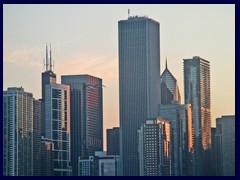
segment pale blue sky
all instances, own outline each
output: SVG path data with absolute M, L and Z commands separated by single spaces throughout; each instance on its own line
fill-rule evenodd
M 11 86 L 23 86 L 25 91 L 32 92 L 35 98 L 40 98 L 41 94 L 41 73 L 43 70 L 43 59 L 45 55 L 45 47 L 46 43 L 52 43 L 52 51 L 58 83 L 60 83 L 61 75 L 74 74 L 90 74 L 102 78 L 107 88 L 104 88 L 104 134 L 106 128 L 110 128 L 119 125 L 118 88 L 118 21 L 127 18 L 129 8 L 131 15 L 145 15 L 159 22 L 160 22 L 160 42 L 161 72 L 165 69 L 165 58 L 168 57 L 168 67 L 178 81 L 183 104 L 184 100 L 183 83 L 183 59 L 192 57 L 196 55 L 201 57 L 210 61 L 211 69 L 212 121 L 214 126 L 215 118 L 222 115 L 235 114 L 235 5 L 124 5 L 8 5 L 3 5 L 3 88 L 4 90 Z

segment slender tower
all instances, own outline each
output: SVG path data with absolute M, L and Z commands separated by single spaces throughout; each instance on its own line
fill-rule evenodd
M 45 107 L 44 109 L 45 101 L 45 86 L 48 84 L 55 84 L 56 82 L 56 75 L 52 70 L 52 60 L 51 49 L 51 45 L 50 48 L 50 64 L 49 66 L 48 51 L 48 47 L 46 44 L 46 57 L 45 68 L 45 72 L 42 73 L 42 107 L 43 105 L 42 110 L 43 111 L 42 113 L 43 117 L 42 115 L 42 120 L 41 129 L 42 127 L 41 134 L 43 136 L 45 136 L 45 120 L 44 113 L 45 115 L 44 111 Z

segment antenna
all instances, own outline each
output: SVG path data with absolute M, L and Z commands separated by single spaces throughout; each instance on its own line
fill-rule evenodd
M 50 44 L 50 71 L 52 71 L 52 59 L 51 46 L 51 42 Z
M 128 19 L 130 15 L 130 9 L 128 9 Z
M 166 59 L 166 67 L 165 67 L 167 70 L 167 56 Z
M 48 48 L 46 44 L 46 71 L 48 71 L 49 62 L 48 61 Z

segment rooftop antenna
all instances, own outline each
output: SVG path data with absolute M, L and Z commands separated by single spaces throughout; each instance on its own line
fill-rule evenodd
M 50 71 L 52 71 L 52 58 L 51 47 L 51 43 L 50 45 Z
M 48 59 L 48 48 L 46 43 L 46 71 L 48 71 L 49 64 Z
M 128 19 L 130 15 L 130 9 L 128 9 Z

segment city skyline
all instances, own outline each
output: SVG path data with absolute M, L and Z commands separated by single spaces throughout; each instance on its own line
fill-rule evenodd
M 5 90 L 9 87 L 18 87 L 22 86 L 27 92 L 33 93 L 33 97 L 37 99 L 41 97 L 41 73 L 44 72 L 43 67 L 43 58 L 45 55 L 45 46 L 47 41 L 52 43 L 52 51 L 55 62 L 54 72 L 57 74 L 57 83 L 60 83 L 60 76 L 69 74 L 89 74 L 103 79 L 103 84 L 107 87 L 103 89 L 103 100 L 104 144 L 106 144 L 106 129 L 119 126 L 118 79 L 118 49 L 117 22 L 123 19 L 127 19 L 127 9 L 130 9 L 130 15 L 140 15 L 144 14 L 160 22 L 160 58 L 161 67 L 164 67 L 166 55 L 168 58 L 168 65 L 178 82 L 183 103 L 184 96 L 183 85 L 183 59 L 190 58 L 196 55 L 209 60 L 211 65 L 212 126 L 215 119 L 223 114 L 235 114 L 235 71 L 234 67 L 235 63 L 235 31 L 234 16 L 235 14 L 234 5 L 78 5 L 75 7 L 71 5 L 3 5 L 4 24 L 3 31 L 4 40 L 3 75 L 3 89 Z M 69 21 L 63 21 L 66 17 Z M 79 25 L 75 24 L 79 19 Z M 68 15 L 62 12 L 69 12 Z M 200 28 L 195 28 L 197 24 Z M 160 68 L 162 73 L 164 68 Z M 26 75 L 31 73 L 31 77 Z M 109 13 L 113 14 L 109 17 Z M 94 14 L 95 11 L 99 12 Z

